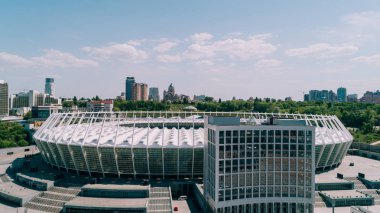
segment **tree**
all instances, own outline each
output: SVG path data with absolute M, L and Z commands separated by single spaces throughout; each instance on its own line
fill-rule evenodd
M 28 133 L 20 124 L 12 122 L 0 122 L 0 148 L 4 148 L 20 146 L 25 146 L 29 145 L 28 141 L 26 141 L 30 138 L 28 137 Z
M 76 96 L 75 95 L 73 99 L 73 103 L 76 107 L 78 105 L 78 101 Z
M 215 99 L 212 97 L 206 96 L 205 98 L 205 102 L 211 102 Z
M 97 94 L 96 96 L 91 99 L 95 101 L 100 101 L 101 100 Z
M 32 118 L 32 114 L 30 110 L 29 112 L 24 115 L 23 120 L 28 120 Z

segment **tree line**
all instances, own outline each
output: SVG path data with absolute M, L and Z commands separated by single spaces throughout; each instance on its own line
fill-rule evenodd
M 309 114 L 332 115 L 336 115 L 342 122 L 345 126 L 349 128 L 354 136 L 356 141 L 363 142 L 370 142 L 380 140 L 380 131 L 377 126 L 380 126 L 380 105 L 376 104 L 358 103 L 335 103 L 318 101 L 312 102 L 282 101 L 268 98 L 262 99 L 257 98 L 252 100 L 230 100 L 222 101 L 221 99 L 215 100 L 211 97 L 206 97 L 205 101 L 185 103 L 181 102 L 176 102 L 174 103 L 166 101 L 156 102 L 158 101 L 137 101 L 115 100 L 114 103 L 114 111 L 149 110 L 157 111 L 176 110 L 180 110 L 185 106 L 191 105 L 195 107 L 200 111 L 224 111 L 228 112 L 241 111 L 267 113 L 292 113 Z M 86 99 L 74 100 L 74 104 L 83 105 Z M 91 99 L 96 101 L 100 97 L 95 97 Z
M 14 122 L 0 122 L 0 148 L 5 148 L 21 146 L 25 146 L 29 145 L 28 140 L 28 134 L 26 130 L 18 123 Z

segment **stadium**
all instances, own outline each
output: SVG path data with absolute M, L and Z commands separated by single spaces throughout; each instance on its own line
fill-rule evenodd
M 77 173 L 86 173 L 92 176 L 97 175 L 108 176 L 142 178 L 183 179 L 190 179 L 203 178 L 203 160 L 205 139 L 204 126 L 204 118 L 209 115 L 216 116 L 231 116 L 240 117 L 241 124 L 260 125 L 266 122 L 268 118 L 272 117 L 301 120 L 305 121 L 307 125 L 315 126 L 315 167 L 317 173 L 328 171 L 339 166 L 347 152 L 353 139 L 351 135 L 341 122 L 336 116 L 296 114 L 242 112 L 157 112 L 134 112 L 85 112 L 59 113 L 53 114 L 33 136 L 45 162 L 54 167 Z M 293 133 L 290 131 L 290 139 Z

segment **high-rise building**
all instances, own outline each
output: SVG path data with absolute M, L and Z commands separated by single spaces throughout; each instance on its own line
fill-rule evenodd
M 380 91 L 378 90 L 374 92 L 368 91 L 366 92 L 361 99 L 362 102 L 367 103 L 371 103 L 380 104 Z
M 48 106 L 54 104 L 60 104 L 61 100 L 52 96 L 42 93 L 38 93 L 40 92 L 33 90 L 31 90 L 27 92 L 22 92 L 15 95 L 13 95 L 9 98 L 10 104 L 9 104 L 11 109 L 15 109 L 20 108 L 27 107 L 31 108 L 33 106 Z
M 147 101 L 148 99 L 148 85 L 144 83 L 135 83 L 133 89 L 133 100 L 142 101 Z
M 8 93 L 8 85 L 5 81 L 1 80 L 0 81 L 0 116 L 8 116 L 9 114 Z
M 340 87 L 337 90 L 337 101 L 340 102 L 347 102 L 347 92 L 346 88 Z
M 46 78 L 45 81 L 45 94 L 47 94 L 51 96 L 55 96 L 54 78 Z
M 142 83 L 140 84 L 141 90 L 141 100 L 146 101 L 148 100 L 148 85 L 144 83 Z
M 310 90 L 309 92 L 309 96 L 307 96 L 308 100 L 309 101 L 325 101 L 332 102 L 336 101 L 336 94 L 331 90 Z M 305 96 L 304 95 L 304 100 L 306 101 Z
M 269 118 L 265 125 L 258 125 L 246 123 L 241 126 L 239 117 L 209 117 L 205 122 L 205 136 L 204 167 L 204 196 L 211 211 L 228 213 L 237 212 L 313 212 L 314 198 L 314 185 L 315 167 L 314 163 L 315 147 L 315 127 L 308 126 L 305 120 L 297 120 Z
M 308 94 L 304 94 L 304 101 L 310 101 L 310 95 Z
M 133 100 L 134 94 L 134 90 L 133 92 L 135 82 L 135 78 L 133 77 L 127 77 L 125 83 L 125 99 L 128 100 Z
M 134 83 L 133 90 L 133 96 L 132 100 L 136 100 L 137 101 L 141 100 L 141 87 L 139 83 Z
M 156 87 L 153 87 L 149 88 L 149 100 L 158 101 L 160 100 L 159 91 L 160 90 Z
M 194 95 L 193 98 L 194 101 L 205 101 L 206 97 L 206 95 Z
M 356 94 L 348 94 L 347 97 L 347 102 L 357 102 L 358 100 L 358 95 Z

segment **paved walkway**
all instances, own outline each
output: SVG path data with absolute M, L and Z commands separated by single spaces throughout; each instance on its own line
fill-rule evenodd
M 380 144 L 380 141 L 377 141 L 370 144 L 371 145 L 376 145 Z

